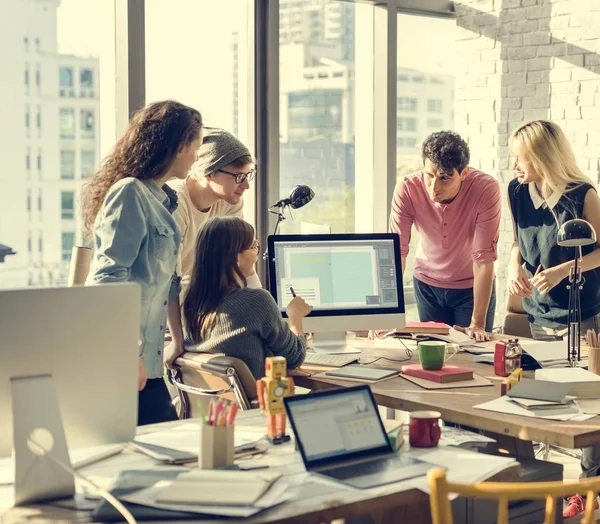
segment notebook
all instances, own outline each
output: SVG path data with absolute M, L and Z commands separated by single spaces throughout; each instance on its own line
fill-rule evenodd
M 261 498 L 276 480 L 280 478 L 281 474 L 272 472 L 250 472 L 219 470 L 204 470 L 196 469 L 181 475 L 172 483 L 157 495 L 156 502 L 162 504 L 171 504 L 245 506 L 252 506 Z
M 398 375 L 399 371 L 398 370 L 390 369 L 374 368 L 362 365 L 349 365 L 342 368 L 326 372 L 325 375 L 335 377 L 374 382 Z
M 413 364 L 402 366 L 402 370 L 403 374 L 412 376 L 440 383 L 447 383 L 474 379 L 473 378 L 473 370 L 467 368 L 456 366 L 446 365 L 442 368 L 438 370 L 424 370 L 420 364 Z

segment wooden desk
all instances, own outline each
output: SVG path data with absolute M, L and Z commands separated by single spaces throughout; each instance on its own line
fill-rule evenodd
M 430 520 L 429 497 L 420 490 L 402 488 L 400 484 L 368 490 L 358 490 L 328 482 L 313 482 L 313 477 L 306 473 L 298 452 L 294 451 L 294 444 L 290 443 L 278 446 L 271 446 L 264 456 L 252 459 L 252 463 L 270 465 L 270 471 L 280 470 L 284 476 L 284 481 L 289 484 L 294 499 L 247 519 L 236 519 L 237 521 L 252 524 L 260 523 L 319 524 L 337 519 L 372 514 L 378 523 L 417 522 L 427 524 Z M 13 524 L 25 522 L 32 524 L 56 524 L 60 522 L 91 522 L 88 511 L 74 511 L 44 504 L 2 511 L 2 499 L 9 487 L 3 485 L 0 489 L 0 519 L 3 524 Z M 81 472 L 106 488 L 119 470 L 145 470 L 157 467 L 153 460 L 143 455 L 130 451 L 126 451 L 122 454 L 84 468 Z M 236 433 L 247 435 L 248 439 L 253 440 L 264 435 L 265 424 L 264 417 L 257 409 L 239 414 L 236 423 Z M 139 435 L 180 426 L 199 424 L 196 418 L 140 428 Z M 508 481 L 518 481 L 518 464 L 494 476 L 489 480 Z M 222 519 L 201 517 L 196 520 L 185 520 L 180 523 L 212 524 L 225 521 Z M 165 521 L 152 521 L 157 524 Z
M 575 449 L 600 443 L 600 418 L 596 417 L 586 422 L 562 422 L 502 414 L 473 408 L 475 405 L 497 398 L 500 394 L 499 377 L 495 376 L 491 365 L 474 363 L 472 355 L 462 352 L 452 359 L 452 363 L 471 368 L 479 375 L 494 381 L 494 386 L 438 390 L 426 390 L 401 377 L 395 378 L 370 385 L 379 405 L 403 411 L 426 410 L 435 410 L 441 412 L 443 419 L 459 424 L 475 427 L 500 436 L 499 444 L 508 446 L 511 451 L 527 456 L 533 455 L 531 445 L 525 446 L 526 442 L 535 441 L 571 449 Z M 396 345 L 390 347 L 364 339 L 352 342 L 362 350 L 361 361 L 369 362 L 381 356 L 399 360 L 407 357 L 405 351 Z M 314 390 L 334 387 L 356 385 L 356 383 L 333 378 L 306 376 L 300 374 L 294 377 L 296 385 Z M 418 363 L 416 352 L 412 360 L 400 363 L 382 359 L 374 364 L 387 367 L 400 369 L 403 364 Z M 306 366 L 301 369 L 312 374 L 321 372 L 325 369 Z M 518 440 L 504 442 L 502 437 L 507 436 Z

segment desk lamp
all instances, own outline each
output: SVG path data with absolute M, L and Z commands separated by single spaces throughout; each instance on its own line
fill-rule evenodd
M 557 238 L 558 245 L 566 247 L 576 247 L 574 266 L 570 268 L 568 289 L 569 293 L 567 358 L 571 367 L 576 367 L 581 358 L 580 339 L 581 316 L 580 293 L 584 283 L 579 262 L 582 257 L 582 246 L 595 244 L 597 240 L 595 231 L 592 225 L 587 221 L 580 219 L 574 219 L 566 222 L 560 227 Z
M 269 208 L 269 212 L 277 215 L 277 221 L 274 230 L 273 235 L 277 234 L 281 222 L 286 219 L 285 214 L 284 213 L 288 206 L 292 209 L 297 209 L 302 207 L 309 203 L 314 198 L 315 194 L 313 190 L 309 186 L 303 185 L 296 185 L 291 191 L 288 198 L 282 199 L 277 202 Z M 267 251 L 265 251 L 263 255 L 263 259 L 267 259 Z

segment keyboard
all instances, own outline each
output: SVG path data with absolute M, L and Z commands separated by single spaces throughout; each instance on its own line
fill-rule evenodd
M 334 354 L 318 353 L 308 352 L 304 361 L 305 364 L 312 364 L 324 366 L 341 367 L 359 360 L 360 356 L 359 354 Z
M 326 471 L 327 475 L 340 480 L 344 480 L 356 477 L 382 473 L 395 467 L 394 463 L 388 459 L 382 459 L 340 467 Z

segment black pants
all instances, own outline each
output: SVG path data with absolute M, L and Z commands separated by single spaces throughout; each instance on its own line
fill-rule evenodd
M 413 277 L 414 290 L 420 321 L 424 322 L 428 321 L 443 322 L 451 326 L 456 325 L 463 327 L 469 327 L 473 312 L 474 303 L 473 288 L 461 289 L 449 289 L 432 286 Z M 485 330 L 491 332 L 493 328 L 496 300 L 495 280 L 494 282 L 485 321 Z
M 178 419 L 175 409 L 172 404 L 170 395 L 163 378 L 148 379 L 145 387 L 138 395 L 138 426 L 170 421 Z

